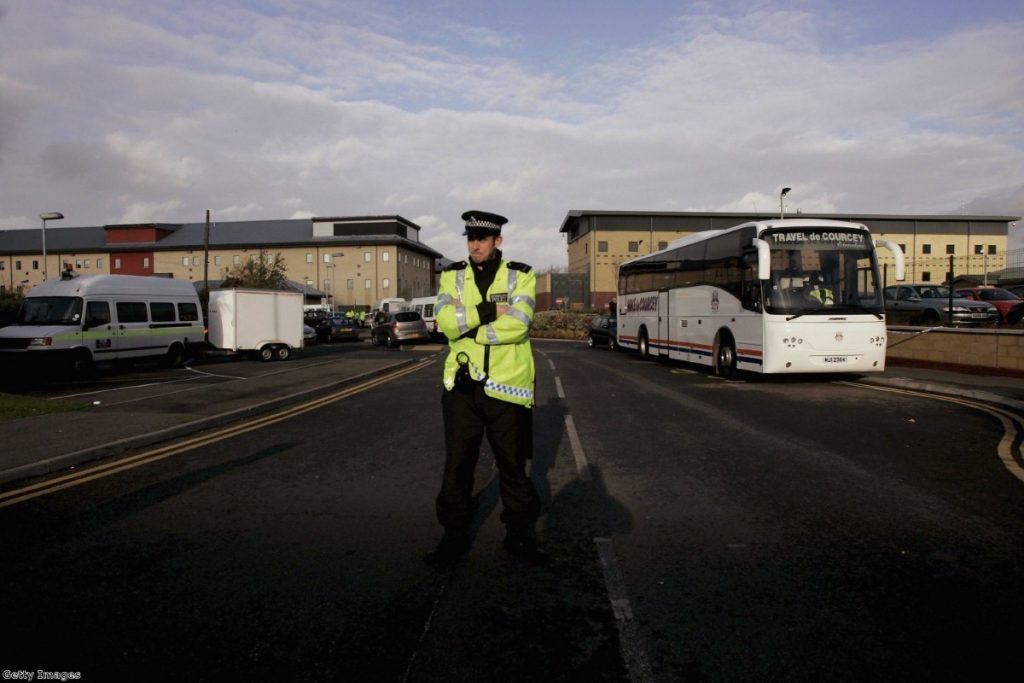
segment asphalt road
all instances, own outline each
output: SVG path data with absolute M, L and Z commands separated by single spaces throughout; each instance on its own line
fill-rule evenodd
M 1 509 L 3 581 L 0 596 L 9 633 L 0 660 L 3 670 L 81 671 L 84 678 L 341 680 L 864 680 L 977 679 L 1024 663 L 1018 643 L 1024 605 L 1024 485 L 1000 460 L 999 447 L 1021 439 L 993 415 L 964 404 L 820 378 L 728 383 L 677 365 L 571 344 L 539 341 L 534 478 L 546 506 L 540 530 L 554 561 L 547 567 L 525 567 L 501 553 L 500 504 L 489 458 L 483 457 L 476 473 L 481 505 L 473 551 L 450 573 L 431 570 L 420 557 L 439 538 L 432 507 L 441 467 L 440 360 L 277 421 L 265 418 L 250 431 L 233 430 L 125 470 Z M 354 345 L 338 356 L 384 352 Z

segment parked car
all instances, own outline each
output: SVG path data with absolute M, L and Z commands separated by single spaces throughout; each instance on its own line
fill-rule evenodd
M 1024 284 L 1019 285 L 1013 285 L 1004 288 L 1019 297 L 1024 298 Z
M 341 341 L 354 341 L 359 339 L 360 333 L 360 327 L 357 320 L 345 316 L 334 316 L 325 320 L 318 329 L 318 334 L 321 340 L 328 342 Z
M 588 346 L 592 348 L 606 347 L 615 350 L 618 348 L 617 339 L 617 316 L 611 316 L 599 315 L 592 319 L 588 337 Z
M 315 329 L 307 324 L 303 324 L 303 336 L 305 344 L 312 344 L 316 343 L 317 339 L 317 333 Z
M 425 323 L 420 314 L 413 311 L 401 311 L 387 314 L 385 319 L 370 330 L 371 342 L 375 345 L 383 344 L 391 348 L 397 347 L 400 343 L 413 342 L 425 342 L 431 339 Z
M 997 287 L 974 287 L 970 288 L 963 288 L 955 290 L 955 294 L 959 297 L 972 300 L 988 302 L 997 308 L 1000 318 L 1000 322 L 1007 324 L 1017 324 L 1024 316 L 1024 299 L 1005 289 Z
M 888 322 L 896 324 L 941 324 L 949 321 L 949 288 L 942 285 L 927 283 L 888 286 L 884 290 L 885 309 Z M 995 306 L 986 302 L 954 297 L 952 303 L 952 311 L 953 323 L 959 325 L 996 323 L 999 318 L 999 313 Z

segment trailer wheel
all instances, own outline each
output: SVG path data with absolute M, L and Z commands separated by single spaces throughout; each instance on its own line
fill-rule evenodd
M 258 355 L 260 360 L 264 362 L 268 362 L 275 359 L 275 350 L 273 346 L 269 345 L 265 345 L 259 349 Z
M 275 355 L 276 359 L 282 361 L 287 360 L 290 356 L 290 348 L 286 345 L 282 345 L 277 347 L 275 351 Z

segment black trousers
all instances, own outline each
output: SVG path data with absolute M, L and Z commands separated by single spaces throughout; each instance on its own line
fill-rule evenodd
M 526 472 L 526 460 L 533 456 L 532 409 L 486 396 L 482 384 L 474 383 L 469 387 L 456 387 L 450 391 L 444 391 L 442 402 L 445 433 L 446 459 L 441 490 L 436 500 L 437 517 L 446 530 L 461 533 L 467 532 L 476 510 L 473 498 L 474 473 L 479 457 L 483 436 L 487 436 L 499 474 L 500 493 L 503 504 L 501 520 L 512 531 L 521 531 L 530 528 L 539 516 L 540 508 L 538 495 Z

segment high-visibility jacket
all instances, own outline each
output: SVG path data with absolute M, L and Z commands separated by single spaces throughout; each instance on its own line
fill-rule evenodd
M 459 353 L 466 353 L 470 378 L 484 382 L 485 393 L 493 398 L 529 407 L 534 403 L 535 369 L 529 335 L 535 312 L 536 277 L 529 265 L 502 260 L 485 298 L 476 285 L 473 270 L 466 261 L 452 264 L 443 271 L 434 312 L 438 327 L 448 340 L 449 353 L 445 362 L 443 381 L 446 390 L 454 389 Z M 481 325 L 477 305 L 486 301 L 508 305 L 508 310 L 493 322 Z
M 810 290 L 809 295 L 823 304 L 833 304 L 833 296 L 831 290 L 825 288 L 820 286 L 815 286 Z

